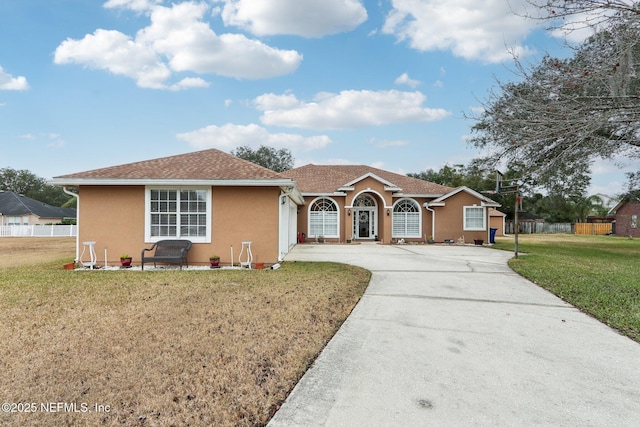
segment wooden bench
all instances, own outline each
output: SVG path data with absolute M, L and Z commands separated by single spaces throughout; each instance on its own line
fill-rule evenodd
M 178 264 L 180 265 L 180 269 L 182 269 L 183 261 L 188 267 L 187 255 L 192 245 L 192 242 L 188 240 L 162 240 L 153 244 L 151 248 L 143 249 L 141 253 L 142 270 L 144 270 L 144 263 L 153 261 L 155 267 L 157 262 L 163 263 Z M 155 251 L 152 256 L 145 256 L 145 252 Z

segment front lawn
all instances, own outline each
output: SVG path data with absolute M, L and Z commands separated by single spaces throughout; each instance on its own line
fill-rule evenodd
M 517 259 L 511 259 L 509 263 L 512 269 L 575 306 L 588 313 L 640 343 L 640 240 L 611 236 L 588 236 L 560 234 L 543 234 L 541 235 L 519 235 L 519 251 L 524 254 Z M 496 248 L 508 250 L 513 250 L 513 237 L 496 239 Z
M 331 263 L 286 263 L 278 270 L 256 271 L 63 271 L 61 259 L 49 263 L 0 269 L 0 401 L 17 404 L 12 409 L 31 413 L 0 412 L 0 424 L 13 426 L 104 425 L 261 425 L 267 422 L 321 350 L 347 317 L 363 293 L 371 274 L 361 268 Z

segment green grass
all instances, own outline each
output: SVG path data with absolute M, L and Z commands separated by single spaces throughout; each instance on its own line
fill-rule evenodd
M 509 265 L 513 270 L 636 341 L 640 342 L 640 240 L 609 236 L 547 235 L 519 235 L 519 253 L 524 254 L 517 259 L 511 259 Z M 497 239 L 495 248 L 513 251 L 515 245 L 512 238 Z
M 58 402 L 108 406 L 108 412 L 67 413 L 0 413 L 0 426 L 117 425 L 265 425 L 318 354 L 348 316 L 369 283 L 370 273 L 360 268 L 332 263 L 286 263 L 278 270 L 256 271 L 64 271 L 62 259 L 43 264 L 0 269 L 0 401 L 22 403 Z

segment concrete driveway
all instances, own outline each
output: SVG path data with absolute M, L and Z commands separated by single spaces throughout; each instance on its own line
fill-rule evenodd
M 370 286 L 350 316 L 299 383 L 268 425 L 273 426 L 416 426 L 420 425 L 449 426 L 471 425 L 640 426 L 640 346 L 511 271 L 506 264 L 512 253 L 472 246 L 409 245 L 400 246 L 364 244 L 360 245 L 298 245 L 287 257 L 287 261 L 334 261 L 358 265 L 373 271 Z

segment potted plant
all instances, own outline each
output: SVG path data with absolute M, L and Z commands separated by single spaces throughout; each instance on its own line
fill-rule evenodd
M 121 266 L 123 267 L 127 267 L 127 268 L 131 266 L 132 258 L 130 255 L 126 254 L 122 254 L 120 257 Z
M 209 259 L 211 268 L 219 268 L 220 264 L 220 257 L 217 255 L 211 255 Z
M 323 235 L 319 235 L 317 238 L 318 243 L 324 243 L 325 241 L 325 240 Z
M 429 235 L 427 239 L 427 243 L 430 244 L 434 244 L 434 241 L 433 236 Z

